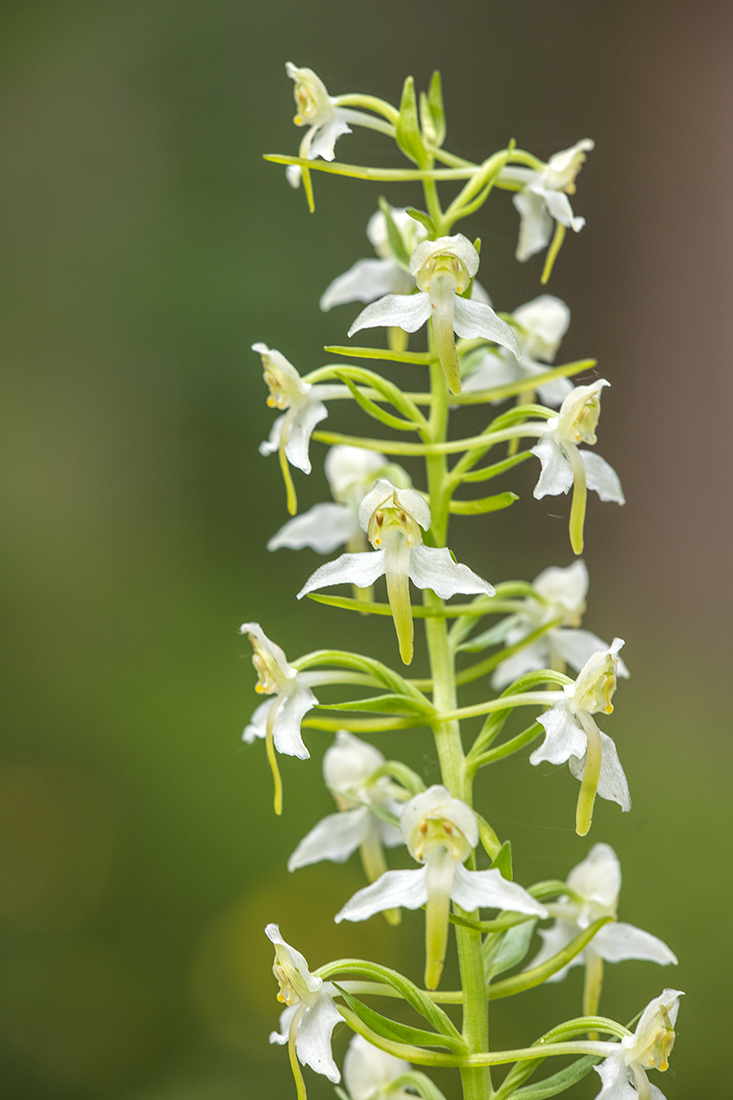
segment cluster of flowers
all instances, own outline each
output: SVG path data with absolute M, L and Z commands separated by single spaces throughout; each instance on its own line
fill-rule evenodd
M 324 464 L 333 499 L 298 515 L 288 464 L 310 474 L 310 437 L 328 414 L 327 401 L 353 395 L 378 418 L 383 394 L 343 381 L 343 367 L 325 367 L 303 377 L 280 352 L 258 342 L 271 406 L 282 410 L 260 452 L 280 454 L 292 517 L 269 539 L 269 550 L 310 548 L 322 555 L 345 552 L 316 569 L 297 594 L 299 599 L 329 586 L 350 584 L 364 605 L 382 575 L 403 664 L 412 662 L 415 635 L 409 583 L 444 600 L 458 594 L 476 597 L 453 641 L 454 654 L 505 646 L 489 664 L 497 700 L 442 715 L 417 686 L 377 663 L 345 653 L 322 661 L 314 654 L 292 663 L 256 622 L 242 624 L 253 646 L 258 692 L 269 696 L 255 711 L 242 736 L 247 743 L 264 738 L 278 789 L 277 753 L 308 759 L 301 727 L 319 701 L 312 689 L 331 684 L 379 685 L 383 674 L 392 694 L 377 701 L 401 699 L 392 728 L 430 724 L 483 714 L 502 720 L 518 705 L 542 707 L 534 723 L 503 755 L 543 736 L 529 763 L 565 765 L 580 783 L 576 830 L 587 834 L 596 795 L 631 810 L 628 785 L 614 741 L 595 724 L 598 713 L 611 714 L 618 677 L 628 676 L 618 637 L 609 644 L 581 626 L 590 579 L 584 561 L 546 569 L 513 602 L 496 598 L 497 589 L 441 546 L 425 544 L 435 504 L 375 440 L 331 446 Z M 362 921 L 379 912 L 397 924 L 401 909 L 425 908 L 425 986 L 432 992 L 440 983 L 447 946 L 451 903 L 466 915 L 497 909 L 496 934 L 520 929 L 526 953 L 537 921 L 554 922 L 539 932 L 543 945 L 525 971 L 527 985 L 561 980 L 573 965 L 599 976 L 603 963 L 637 958 L 667 965 L 678 960 L 659 938 L 616 919 L 622 872 L 611 847 L 599 843 L 554 891 L 521 887 L 497 861 L 501 847 L 484 819 L 442 785 L 431 786 L 343 728 L 324 755 L 322 775 L 338 806 L 300 841 L 287 864 L 291 871 L 325 859 L 341 864 L 359 849 L 368 883 L 335 914 L 335 921 Z M 462 234 L 431 236 L 424 219 L 383 202 L 366 227 L 377 258 L 362 259 L 330 284 L 321 297 L 322 310 L 358 301 L 365 305 L 348 332 L 385 326 L 395 348 L 429 321 L 435 353 L 453 400 L 496 404 L 508 395 L 524 395 L 515 417 L 462 444 L 482 452 L 500 441 L 536 440 L 528 452 L 541 463 L 534 497 L 574 493 L 570 519 L 571 545 L 580 553 L 587 488 L 604 500 L 625 503 L 619 479 L 609 464 L 587 446 L 595 445 L 604 378 L 577 386 L 552 366 L 571 320 L 563 301 L 547 293 L 501 316 L 478 281 L 479 249 Z M 274 968 L 285 1008 L 271 1042 L 288 1043 L 297 1060 L 338 1083 L 342 1078 L 331 1051 L 331 1032 L 344 1017 L 355 1027 L 347 983 L 313 972 L 272 923 L 265 930 L 277 953 Z M 549 246 L 556 255 L 566 227 L 578 232 L 585 222 L 573 213 L 568 196 L 592 142 L 585 140 L 540 164 L 503 164 L 495 181 L 513 192 L 520 223 L 517 257 L 521 262 Z M 643 1010 L 634 1033 L 620 1027 L 614 1043 L 591 1038 L 573 1049 L 593 1055 L 603 1085 L 597 1100 L 664 1100 L 645 1072 L 667 1068 L 681 991 L 666 989 Z M 331 97 L 314 72 L 288 64 L 298 109 L 296 124 L 307 128 L 297 163 L 288 165 L 288 182 L 310 188 L 308 161 L 333 159 L 336 139 L 358 124 L 389 132 L 391 125 L 353 108 L 358 97 Z M 356 1033 L 344 1060 L 344 1081 L 351 1100 L 412 1096 L 416 1078 L 409 1063 Z M 404 845 L 419 868 L 389 870 L 385 850 Z M 466 759 L 479 767 L 491 761 L 490 737 L 481 735 Z M 492 599 L 505 615 L 494 627 L 465 640 L 484 614 L 491 614 Z M 408 413 L 419 429 L 419 397 L 396 391 Z M 477 871 L 474 854 L 480 840 L 496 865 Z M 423 134 L 438 125 L 425 101 Z M 379 1035 L 357 1026 L 378 1044 Z

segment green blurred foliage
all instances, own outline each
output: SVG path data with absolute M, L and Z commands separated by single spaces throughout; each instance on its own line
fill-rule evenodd
M 717 374 L 721 271 L 713 243 L 724 191 L 712 162 L 705 211 L 690 215 L 684 181 L 669 168 L 683 144 L 691 161 L 710 151 L 732 13 L 723 3 L 588 4 L 582 0 L 411 0 L 254 4 L 245 0 L 6 1 L 0 12 L 0 226 L 4 378 L 2 587 L 5 738 L 0 761 L 0 1088 L 8 1100 L 128 1097 L 132 1100 L 206 1100 L 293 1094 L 285 1053 L 266 1044 L 278 1010 L 263 925 L 274 919 L 315 965 L 339 954 L 361 954 L 421 974 L 422 914 L 408 914 L 397 931 L 377 917 L 364 926 L 334 928 L 330 917 L 361 882 L 358 866 L 284 871 L 285 856 L 331 804 L 318 770 L 327 735 L 310 732 L 311 762 L 284 760 L 285 816 L 276 821 L 262 746 L 242 747 L 238 735 L 255 702 L 248 646 L 236 633 L 241 620 L 259 620 L 290 656 L 332 642 L 397 659 L 390 622 L 361 619 L 292 598 L 317 561 L 312 552 L 266 554 L 265 541 L 284 520 L 284 496 L 275 462 L 256 453 L 271 424 L 253 340 L 266 340 L 304 371 L 322 363 L 321 345 L 341 341 L 355 310 L 319 314 L 316 301 L 329 280 L 370 250 L 363 231 L 380 192 L 367 184 L 316 176 L 316 213 L 259 154 L 298 148 L 285 60 L 314 67 L 334 93 L 357 89 L 396 100 L 408 71 L 423 88 L 434 66 L 443 69 L 450 149 L 476 158 L 513 138 L 543 157 L 589 134 L 599 142 L 580 179 L 577 209 L 589 218 L 586 231 L 566 243 L 550 288 L 574 309 L 566 355 L 597 354 L 615 386 L 604 408 L 602 451 L 622 472 L 631 504 L 591 508 L 589 519 L 590 629 L 627 636 L 632 681 L 622 684 L 610 721 L 632 785 L 634 812 L 600 804 L 591 837 L 614 844 L 626 869 L 620 916 L 667 939 L 684 961 L 673 975 L 641 962 L 608 969 L 603 1010 L 627 1020 L 667 983 L 687 989 L 672 1075 L 660 1080 L 668 1099 L 717 1093 L 728 1073 L 707 1051 L 727 1008 L 722 978 L 731 962 L 726 919 L 731 890 L 718 853 L 730 830 L 730 746 L 723 736 L 723 677 L 730 595 L 720 506 L 716 416 L 688 380 L 690 362 L 702 356 L 722 394 L 731 383 Z M 572 831 L 575 784 L 561 769 L 530 769 L 524 756 L 482 779 L 483 808 L 502 838 L 511 837 L 520 882 L 564 875 L 589 849 Z M 564 501 L 532 502 L 533 471 L 521 469 L 512 483 L 523 499 L 506 513 L 454 525 L 456 553 L 492 580 L 533 576 L 548 564 L 568 564 Z M 465 227 L 483 238 L 482 276 L 498 308 L 511 308 L 539 293 L 540 261 L 515 264 L 516 214 L 504 194 Z M 564 982 L 492 1008 L 493 1043 L 518 1045 L 581 1005 L 578 971 Z M 343 159 L 393 165 L 401 160 L 380 135 L 363 132 L 341 140 Z M 435 780 L 438 766 L 428 735 L 375 739 Z M 310 483 L 296 472 L 302 508 L 326 497 L 318 462 Z M 709 319 L 691 342 L 677 320 L 688 303 Z M 386 192 L 394 204 L 420 201 L 414 189 L 402 185 Z M 668 438 L 699 440 L 703 424 L 713 443 L 672 449 Z M 332 1096 L 329 1082 L 311 1077 L 313 1098 Z M 341 408 L 330 422 L 347 428 L 359 419 Z M 394 378 L 420 386 L 419 372 L 406 368 Z M 480 424 L 480 413 L 464 410 L 461 429 Z M 595 1076 L 574 1094 L 594 1096 Z

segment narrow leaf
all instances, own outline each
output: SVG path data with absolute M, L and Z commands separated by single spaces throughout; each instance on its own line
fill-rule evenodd
M 438 147 L 442 146 L 446 135 L 446 123 L 442 91 L 442 83 L 440 71 L 436 69 L 432 75 L 428 91 L 427 98 L 436 132 L 436 143 Z
M 490 990 L 490 999 L 497 999 L 514 995 L 541 984 L 575 958 L 592 939 L 599 930 L 614 918 L 604 917 L 596 921 L 578 935 L 563 949 L 539 966 L 532 968 L 492 986 Z
M 395 779 L 410 792 L 413 796 L 423 792 L 425 788 L 424 782 L 420 776 L 405 764 L 399 761 L 386 761 L 371 776 L 370 783 L 379 778 L 385 776 Z
M 433 712 L 429 707 L 423 706 L 416 700 L 400 694 L 384 694 L 363 699 L 331 704 L 320 704 L 320 709 L 343 711 L 351 711 L 371 713 L 386 713 L 404 716 L 416 715 L 428 718 Z
M 326 353 L 341 355 L 348 357 L 391 361 L 396 362 L 410 363 L 420 365 L 429 365 L 430 357 L 428 353 L 412 352 L 395 352 L 389 349 L 331 345 L 323 347 Z
M 463 643 L 456 647 L 456 651 L 477 652 L 504 641 L 507 635 L 514 625 L 518 622 L 519 616 L 511 614 L 487 630 Z
M 398 1077 L 390 1083 L 389 1091 L 407 1088 L 414 1090 L 424 1100 L 446 1100 L 445 1096 L 435 1084 L 423 1073 L 413 1070 Z
M 484 963 L 487 982 L 522 962 L 529 950 L 530 944 L 536 923 L 535 919 L 515 926 L 499 936 L 488 937 L 483 946 L 484 952 Z
M 476 500 L 468 501 L 459 501 L 451 500 L 449 510 L 452 514 L 469 515 L 485 514 L 505 509 L 519 499 L 518 495 L 510 491 Z
M 515 466 L 531 457 L 531 451 L 523 451 L 511 457 L 483 468 L 475 470 L 461 476 L 461 481 L 467 483 L 474 483 L 489 480 L 504 473 Z
M 413 77 L 407 77 L 404 83 L 400 106 L 400 111 L 396 126 L 396 140 L 399 147 L 406 156 L 417 164 L 421 168 L 426 168 L 429 162 L 429 158 L 423 145 L 418 124 L 417 104 Z
M 363 395 L 356 385 L 342 371 L 334 371 L 335 376 L 346 385 L 361 408 L 372 418 L 392 428 L 403 431 L 418 431 L 418 425 L 411 421 L 407 421 L 387 412 L 370 399 Z
M 545 1100 L 566 1090 L 574 1084 L 583 1079 L 601 1059 L 593 1056 L 585 1056 L 564 1069 L 542 1081 L 518 1090 L 511 1094 L 513 1100 Z
M 336 983 L 334 983 L 349 1007 L 363 1023 L 382 1038 L 397 1042 L 408 1043 L 418 1046 L 444 1047 L 457 1053 L 465 1053 L 467 1044 L 460 1038 L 455 1038 L 402 1024 L 385 1017 L 349 994 Z
M 474 814 L 476 818 L 479 829 L 479 834 L 481 842 L 486 852 L 493 861 L 497 858 L 502 850 L 502 845 L 497 835 L 493 829 L 481 814 L 474 810 Z
M 512 866 L 511 841 L 505 841 L 502 845 L 500 850 L 493 861 L 492 867 L 499 870 L 503 878 L 509 881 L 513 879 Z
M 432 219 L 428 214 L 413 207 L 407 207 L 406 212 L 410 217 L 417 221 L 425 227 L 431 235 L 435 235 L 436 232 L 434 223 Z
M 409 266 L 410 256 L 407 251 L 404 240 L 394 220 L 392 213 L 392 208 L 384 196 L 380 196 L 379 201 L 379 206 L 385 218 L 389 245 L 394 258 L 403 267 L 409 270 Z

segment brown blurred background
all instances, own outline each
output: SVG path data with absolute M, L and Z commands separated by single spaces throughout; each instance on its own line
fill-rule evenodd
M 730 794 L 730 475 L 733 9 L 726 0 L 620 0 L 317 1 L 135 0 L 5 1 L 0 9 L 0 224 L 4 382 L 2 507 L 4 738 L 0 766 L 0 1087 L 7 1100 L 203 1100 L 294 1095 L 284 1050 L 266 1045 L 278 1011 L 263 925 L 274 919 L 315 965 L 344 952 L 420 970 L 422 914 L 410 914 L 397 933 L 381 921 L 335 930 L 330 917 L 361 881 L 359 868 L 316 867 L 288 877 L 284 857 L 330 805 L 318 768 L 328 736 L 310 732 L 311 763 L 285 761 L 286 813 L 275 821 L 262 746 L 243 749 L 238 736 L 256 701 L 248 648 L 236 631 L 241 620 L 258 618 L 291 657 L 325 643 L 372 646 L 396 661 L 390 626 L 294 603 L 293 594 L 317 562 L 312 552 L 267 554 L 263 544 L 285 519 L 277 464 L 255 450 L 271 423 L 253 340 L 279 347 L 303 372 L 322 362 L 322 344 L 342 341 L 356 308 L 319 314 L 316 299 L 332 278 L 370 250 L 363 231 L 382 188 L 318 176 L 315 215 L 260 153 L 298 148 L 286 59 L 316 69 L 333 94 L 359 90 L 397 101 L 405 74 L 424 87 L 434 66 L 443 70 L 450 150 L 478 159 L 512 138 L 543 157 L 590 135 L 598 143 L 580 177 L 575 208 L 589 224 L 563 248 L 549 289 L 569 302 L 574 316 L 562 357 L 595 355 L 614 388 L 605 395 L 599 450 L 620 470 L 628 505 L 592 505 L 587 530 L 591 591 L 586 625 L 604 637 L 625 636 L 631 676 L 606 727 L 618 742 L 636 805 L 628 817 L 603 803 L 591 837 L 614 844 L 626 870 L 620 917 L 665 938 L 682 959 L 675 973 L 633 961 L 608 970 L 603 1009 L 626 1021 L 666 984 L 686 989 L 672 1073 L 655 1079 L 669 1100 L 724 1093 L 729 1075 L 718 1050 L 728 1019 Z M 529 769 L 524 757 L 482 782 L 482 805 L 501 835 L 511 837 L 520 881 L 565 875 L 589 850 L 571 831 L 575 782 L 558 769 Z M 569 563 L 564 500 L 532 501 L 532 470 L 513 481 L 523 499 L 506 513 L 453 527 L 458 556 L 495 581 Z M 482 277 L 499 309 L 511 309 L 539 293 L 540 260 L 515 264 L 516 212 L 501 193 L 469 225 L 483 240 Z M 580 1007 L 580 973 L 495 1009 L 494 1042 L 516 1046 Z M 348 162 L 400 164 L 386 139 L 364 130 L 341 141 L 338 152 Z M 438 776 L 428 738 L 398 736 L 379 746 Z M 326 497 L 319 462 L 310 482 L 297 475 L 302 509 Z M 391 202 L 419 202 L 418 190 L 383 188 Z M 313 1098 L 333 1096 L 328 1081 L 309 1075 Z M 595 1096 L 595 1074 L 572 1095 Z M 338 410 L 328 426 L 358 423 Z

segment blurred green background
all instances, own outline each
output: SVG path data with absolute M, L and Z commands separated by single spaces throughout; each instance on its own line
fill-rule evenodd
M 603 1009 L 626 1021 L 666 984 L 686 989 L 672 1073 L 654 1078 L 670 1100 L 723 1093 L 729 1074 L 717 1051 L 728 1005 L 731 798 L 726 683 L 730 684 L 730 453 L 731 121 L 733 10 L 729 2 L 549 0 L 318 0 L 312 5 L 244 0 L 5 0 L 0 9 L 0 216 L 3 389 L 2 560 L 4 734 L 0 768 L 0 1088 L 7 1100 L 203 1100 L 294 1095 L 285 1052 L 266 1043 L 278 1011 L 264 924 L 275 919 L 313 964 L 354 952 L 421 973 L 422 914 L 409 914 L 397 932 L 378 917 L 362 926 L 334 927 L 330 917 L 362 880 L 357 866 L 319 866 L 288 876 L 284 857 L 332 804 L 320 781 L 320 758 L 331 738 L 310 731 L 311 762 L 285 761 L 286 812 L 276 821 L 262 746 L 243 748 L 239 734 L 255 703 L 249 646 L 236 633 L 241 620 L 259 620 L 291 657 L 331 641 L 397 658 L 390 625 L 295 602 L 294 593 L 317 562 L 312 552 L 266 554 L 265 541 L 286 518 L 277 464 L 256 454 L 272 420 L 252 342 L 264 339 L 305 371 L 323 362 L 322 344 L 343 341 L 356 307 L 320 314 L 317 296 L 332 278 L 370 250 L 363 231 L 381 188 L 317 176 L 315 215 L 260 153 L 298 149 L 286 60 L 315 68 L 333 94 L 359 90 L 397 101 L 405 74 L 424 86 L 434 66 L 443 69 L 450 149 L 478 159 L 512 138 L 543 157 L 590 135 L 598 145 L 580 176 L 576 209 L 589 223 L 565 245 L 550 286 L 574 311 L 562 356 L 596 355 L 613 388 L 604 398 L 600 449 L 623 477 L 628 505 L 591 505 L 587 532 L 591 590 L 587 626 L 606 638 L 623 635 L 632 674 L 606 727 L 619 744 L 636 805 L 629 816 L 606 802 L 598 808 L 591 839 L 613 843 L 626 870 L 620 917 L 662 936 L 682 958 L 677 972 L 634 961 L 608 969 Z M 523 757 L 482 781 L 482 806 L 501 835 L 512 839 L 520 882 L 564 875 L 590 848 L 571 829 L 577 784 L 561 769 L 531 769 Z M 506 513 L 453 527 L 457 555 L 495 582 L 569 563 L 564 500 L 532 501 L 533 471 L 521 469 L 514 482 L 523 500 Z M 539 293 L 540 259 L 521 266 L 512 261 L 518 221 L 507 195 L 500 193 L 468 228 L 483 238 L 482 277 L 499 309 L 511 309 Z M 580 1008 L 581 974 L 493 1010 L 494 1044 L 518 1045 Z M 341 158 L 375 164 L 401 163 L 385 138 L 363 130 L 340 141 Z M 378 744 L 438 777 L 428 736 L 396 734 Z M 302 510 L 326 496 L 318 458 L 311 482 L 297 474 Z M 393 203 L 420 202 L 417 189 L 384 189 Z M 313 1098 L 333 1096 L 328 1081 L 308 1075 Z M 356 423 L 338 408 L 328 426 Z M 573 1095 L 595 1095 L 593 1074 Z

